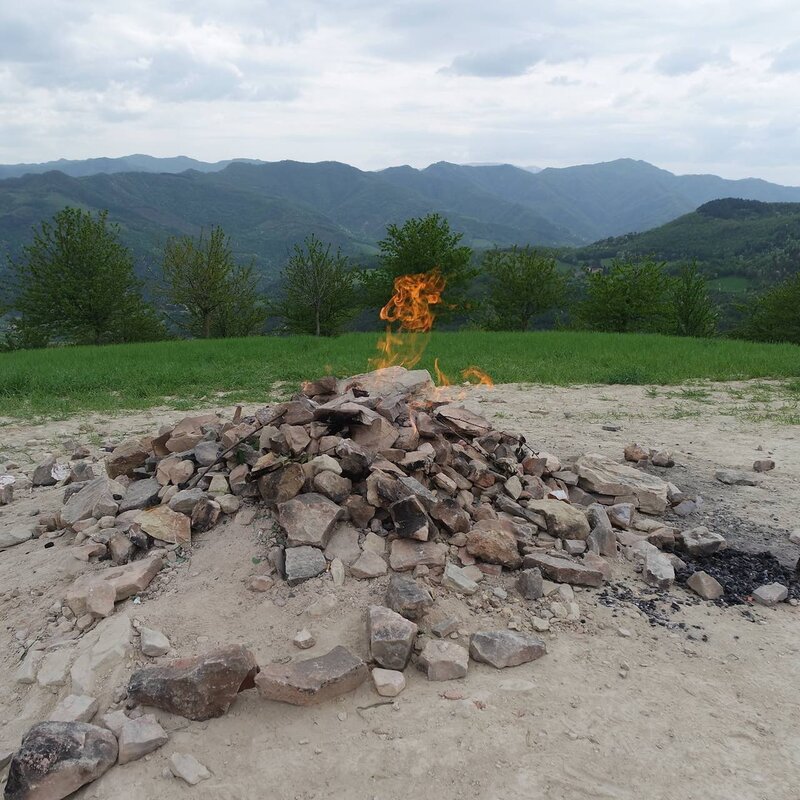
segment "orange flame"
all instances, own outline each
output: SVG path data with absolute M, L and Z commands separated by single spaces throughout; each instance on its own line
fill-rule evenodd
M 378 342 L 379 356 L 369 360 L 375 370 L 391 366 L 401 366 L 411 369 L 419 363 L 427 345 L 428 336 L 435 322 L 434 306 L 441 303 L 441 296 L 447 281 L 436 268 L 428 272 L 399 276 L 394 281 L 394 294 L 380 312 L 380 318 L 388 323 L 384 336 Z M 486 372 L 473 365 L 461 372 L 464 380 L 492 387 L 493 382 Z M 440 369 L 438 357 L 434 361 L 436 381 L 439 386 L 451 386 L 453 381 Z M 398 323 L 398 327 L 392 330 L 391 323 Z

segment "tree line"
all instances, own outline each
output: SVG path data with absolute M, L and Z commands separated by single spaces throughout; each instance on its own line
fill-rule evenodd
M 107 213 L 67 207 L 34 230 L 33 238 L 11 265 L 11 277 L 0 300 L 0 316 L 6 315 L 3 349 L 42 347 L 55 344 L 95 344 L 155 340 L 178 336 L 201 338 L 241 337 L 269 332 L 333 336 L 349 328 L 363 310 L 380 308 L 391 295 L 396 277 L 437 268 L 446 280 L 439 317 L 449 327 L 469 326 L 490 330 L 525 331 L 545 327 L 569 327 L 611 332 L 642 332 L 704 337 L 717 335 L 719 312 L 712 301 L 706 279 L 695 264 L 684 264 L 676 275 L 667 274 L 664 264 L 648 258 L 614 260 L 608 267 L 571 273 L 560 268 L 556 253 L 524 246 L 475 254 L 438 213 L 387 226 L 385 238 L 378 243 L 378 265 L 367 270 L 312 234 L 288 254 L 273 296 L 266 296 L 253 263 L 237 263 L 228 235 L 218 226 L 196 236 L 173 237 L 164 245 L 159 272 L 147 287 L 135 274 L 133 255 L 121 242 L 119 227 L 109 222 Z M 800 341 L 800 271 L 742 306 L 742 322 L 733 335 L 763 341 Z

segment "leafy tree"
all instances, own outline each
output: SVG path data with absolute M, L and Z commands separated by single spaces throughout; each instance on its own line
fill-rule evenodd
M 485 325 L 492 330 L 527 330 L 536 317 L 563 304 L 566 296 L 566 279 L 558 272 L 555 258 L 527 247 L 518 249 L 515 245 L 511 250 L 491 250 L 486 253 L 482 262 L 482 273 L 488 277 L 488 293 L 485 303 L 485 308 L 481 316 Z
M 258 278 L 253 264 L 239 265 L 235 263 L 229 240 L 221 227 L 215 225 L 207 236 L 202 230 L 197 239 L 187 236 L 170 239 L 165 246 L 162 268 L 162 293 L 168 303 L 177 307 L 184 313 L 174 320 L 177 326 L 190 335 L 201 338 L 247 336 L 257 332 L 266 320 L 267 312 L 258 288 Z
M 331 245 L 324 243 L 313 234 L 305 239 L 303 245 L 295 245 L 294 250 L 281 274 L 282 297 L 275 310 L 287 331 L 320 336 L 331 336 L 340 333 L 344 325 L 357 313 L 359 306 L 357 299 L 359 275 L 338 249 L 335 254 L 331 253 Z
M 743 325 L 738 333 L 745 338 L 761 341 L 800 343 L 800 271 L 778 285 L 762 294 L 743 309 L 746 315 Z
M 661 264 L 647 258 L 640 261 L 630 261 L 614 260 L 607 271 L 600 271 L 587 275 L 587 298 L 577 306 L 576 317 L 579 325 L 594 330 L 614 332 L 664 332 L 668 330 L 670 311 L 670 282 Z
M 379 242 L 380 257 L 380 268 L 365 274 L 368 299 L 373 306 L 383 306 L 392 295 L 394 280 L 401 275 L 428 272 L 436 268 L 446 281 L 439 313 L 445 316 L 464 309 L 466 304 L 465 296 L 467 287 L 478 271 L 470 268 L 472 252 L 469 247 L 460 244 L 463 234 L 451 231 L 449 221 L 435 212 L 424 217 L 409 219 L 401 226 L 390 224 L 387 228 L 386 238 Z
M 99 212 L 95 218 L 90 211 L 66 207 L 49 222 L 45 221 L 34 232 L 33 242 L 25 247 L 21 259 L 13 264 L 16 294 L 12 304 L 18 316 L 13 320 L 9 343 L 18 346 L 43 346 L 53 341 L 94 344 L 163 338 L 164 330 L 153 309 L 141 297 L 141 283 L 135 278 L 131 253 L 118 241 L 119 227 L 108 223 L 106 211 Z
M 671 281 L 670 294 L 673 333 L 682 336 L 708 337 L 715 335 L 718 316 L 718 312 L 709 295 L 707 281 L 698 268 L 696 262 L 681 267 L 677 276 Z

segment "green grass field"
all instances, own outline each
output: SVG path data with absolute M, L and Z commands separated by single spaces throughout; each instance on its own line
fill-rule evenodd
M 230 340 L 184 341 L 0 353 L 0 415 L 14 417 L 41 415 L 57 417 L 81 411 L 133 410 L 164 404 L 186 409 L 226 392 L 226 401 L 265 401 L 275 396 L 275 382 L 288 382 L 290 388 L 329 372 L 342 376 L 366 371 L 376 351 L 377 334 L 349 334 L 334 339 L 262 337 Z M 420 366 L 431 369 L 436 356 L 445 372 L 457 377 L 462 369 L 477 364 L 499 382 L 557 384 L 676 384 L 699 379 L 797 378 L 800 374 L 800 347 L 787 344 L 772 345 L 730 340 L 704 340 L 645 335 L 546 331 L 520 334 L 465 332 L 432 334 Z

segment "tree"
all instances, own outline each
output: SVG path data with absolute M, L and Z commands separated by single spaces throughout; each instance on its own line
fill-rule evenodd
M 640 261 L 628 261 L 614 260 L 607 271 L 600 271 L 587 275 L 587 298 L 577 306 L 576 317 L 579 325 L 594 330 L 616 332 L 664 332 L 668 330 L 670 309 L 669 298 L 670 281 L 662 269 L 664 265 L 647 258 Z
M 439 313 L 445 315 L 464 310 L 466 303 L 465 296 L 467 287 L 478 271 L 470 268 L 472 253 L 471 248 L 459 244 L 464 234 L 452 232 L 448 220 L 435 212 L 424 217 L 409 219 L 401 226 L 389 224 L 385 238 L 379 242 L 380 257 L 380 267 L 364 275 L 371 304 L 381 307 L 392 297 L 394 280 L 402 275 L 428 272 L 436 268 L 446 281 Z
M 315 236 L 305 238 L 303 245 L 295 245 L 294 250 L 281 274 L 281 285 L 282 297 L 275 310 L 288 332 L 327 336 L 339 334 L 343 327 L 357 312 L 359 305 L 357 301 L 358 273 L 338 249 L 333 255 L 330 244 L 325 244 Z
M 677 277 L 671 281 L 670 294 L 673 333 L 682 336 L 708 337 L 715 335 L 718 316 L 718 312 L 709 295 L 707 281 L 698 268 L 696 262 L 681 267 Z
M 179 308 L 183 315 L 174 319 L 177 326 L 190 335 L 198 338 L 245 336 L 251 335 L 259 330 L 267 316 L 267 311 L 258 289 L 258 278 L 253 264 L 239 265 L 235 263 L 229 240 L 221 227 L 215 225 L 207 236 L 202 230 L 197 239 L 187 236 L 169 239 L 165 247 L 162 266 L 162 293 L 168 303 Z
M 141 293 L 142 283 L 135 278 L 131 253 L 118 240 L 119 226 L 108 224 L 107 211 L 100 211 L 95 218 L 90 211 L 66 207 L 49 222 L 42 222 L 38 230 L 34 229 L 33 242 L 24 248 L 22 258 L 13 264 L 16 294 L 11 304 L 18 315 L 12 323 L 13 339 L 19 346 L 45 345 L 53 341 L 94 344 L 163 338 L 164 330 L 152 307 L 143 300 Z
M 760 341 L 800 343 L 800 271 L 758 297 L 745 307 L 745 320 L 738 334 L 746 338 Z
M 485 325 L 492 330 L 527 330 L 538 315 L 563 305 L 566 295 L 566 279 L 558 272 L 555 258 L 541 253 L 528 247 L 520 249 L 515 246 L 510 250 L 492 250 L 487 252 L 483 259 L 481 272 L 488 277 L 488 292 L 485 309 L 481 316 Z

